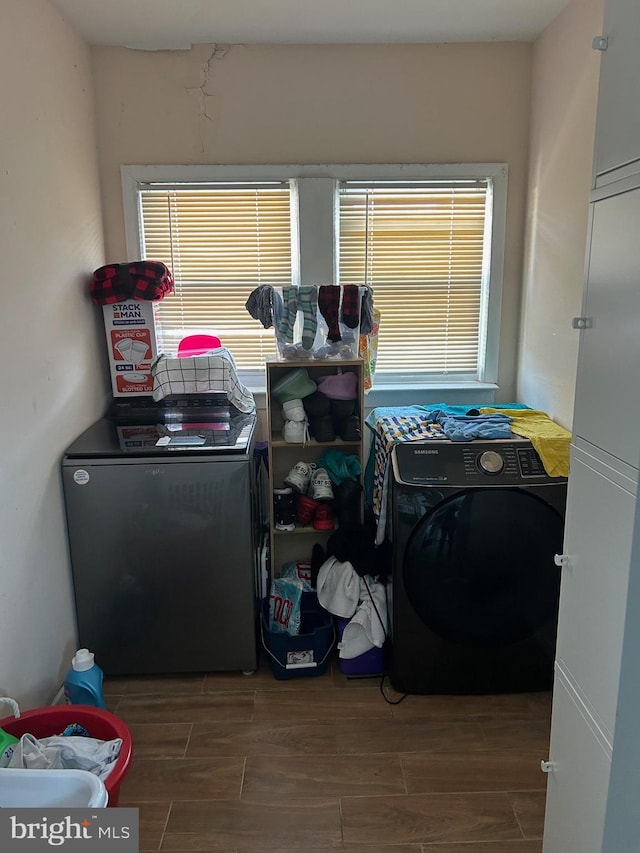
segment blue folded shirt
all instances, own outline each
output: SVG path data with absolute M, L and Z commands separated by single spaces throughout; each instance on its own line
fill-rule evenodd
M 433 420 L 441 425 L 446 437 L 452 441 L 470 441 L 478 438 L 491 439 L 510 439 L 512 435 L 510 427 L 511 418 L 500 413 L 471 416 L 454 416 L 441 410 L 432 410 L 431 415 Z

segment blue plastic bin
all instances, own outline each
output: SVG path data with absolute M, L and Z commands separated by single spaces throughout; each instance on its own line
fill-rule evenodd
M 274 677 L 279 680 L 286 680 L 302 677 L 318 677 L 326 671 L 328 658 L 335 644 L 335 630 L 332 616 L 320 606 L 315 595 L 304 594 L 301 607 L 301 633 L 293 636 L 283 632 L 276 632 L 269 630 L 269 598 L 263 600 L 261 612 L 261 624 L 262 644 L 267 654 Z

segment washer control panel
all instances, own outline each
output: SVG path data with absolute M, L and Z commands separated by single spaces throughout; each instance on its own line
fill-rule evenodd
M 549 477 L 539 456 L 529 440 L 519 438 L 511 440 L 473 441 L 463 443 L 437 439 L 430 441 L 401 443 L 395 446 L 392 455 L 395 480 L 409 485 L 446 484 L 459 486 L 468 485 L 485 486 L 496 485 L 507 486 L 528 483 L 559 482 L 566 478 Z

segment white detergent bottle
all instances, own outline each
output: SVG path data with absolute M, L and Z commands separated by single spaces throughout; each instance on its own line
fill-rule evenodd
M 64 694 L 67 702 L 71 704 L 78 704 L 92 706 L 106 710 L 102 687 L 103 679 L 103 673 L 101 669 L 94 661 L 94 654 L 85 648 L 78 649 L 72 660 L 72 667 L 67 674 L 64 683 Z

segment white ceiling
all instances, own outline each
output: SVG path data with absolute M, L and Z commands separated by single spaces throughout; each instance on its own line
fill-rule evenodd
M 567 4 L 568 0 L 50 0 L 89 44 L 116 45 L 146 49 L 186 49 L 197 43 L 237 44 L 388 43 L 423 43 L 485 41 L 533 41 Z

